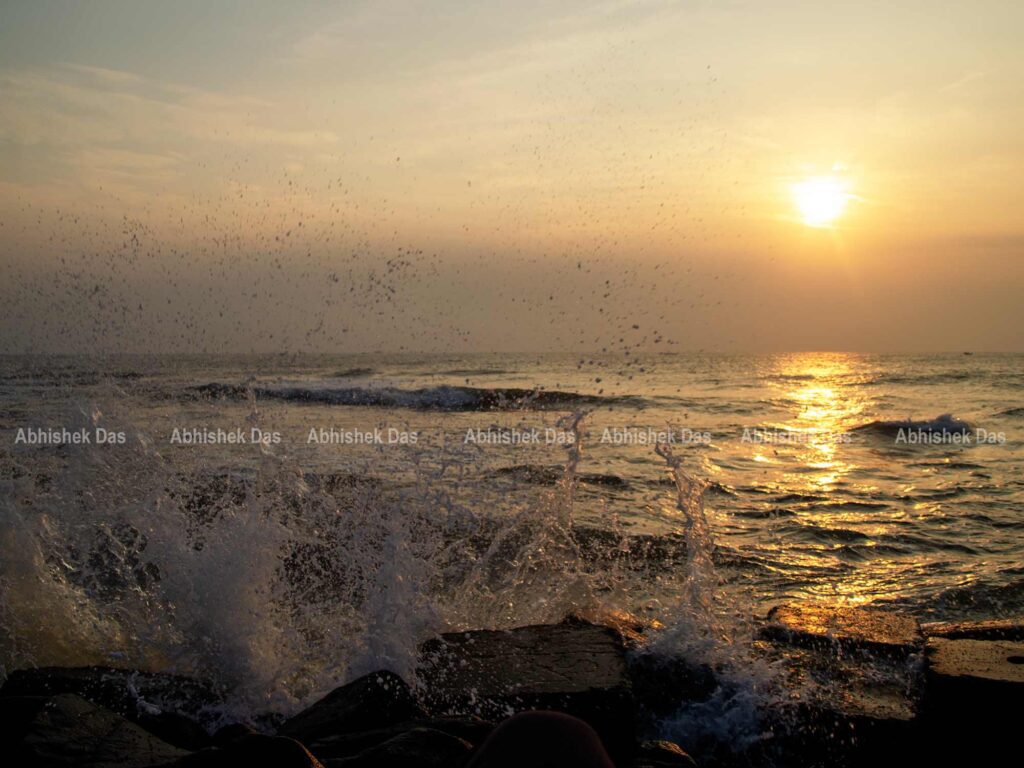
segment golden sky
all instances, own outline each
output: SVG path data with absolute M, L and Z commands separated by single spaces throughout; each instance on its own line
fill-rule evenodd
M 642 325 L 645 344 L 674 342 L 674 349 L 1024 350 L 1024 219 L 1019 212 L 1024 164 L 1024 9 L 1015 2 L 477 2 L 260 2 L 52 2 L 5 4 L 0 14 L 0 256 L 8 279 L 0 281 L 0 350 L 93 346 L 109 350 L 237 348 L 509 350 L 615 348 L 623 330 Z

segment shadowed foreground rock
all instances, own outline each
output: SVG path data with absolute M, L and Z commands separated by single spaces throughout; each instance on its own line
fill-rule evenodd
M 699 716 L 720 717 L 714 703 L 733 692 L 713 667 L 654 652 L 644 641 L 645 625 L 619 616 L 608 627 L 576 616 L 560 624 L 446 634 L 420 648 L 420 673 L 416 690 L 390 671 L 374 672 L 337 689 L 282 724 L 276 736 L 240 723 L 224 726 L 211 738 L 191 717 L 217 711 L 212 688 L 187 678 L 94 667 L 73 669 L 51 668 L 13 672 L 0 690 L 0 749 L 5 765 L 104 768 L 230 768 L 265 764 L 280 768 L 462 768 L 511 713 L 542 709 L 573 715 L 591 726 L 620 768 L 662 768 L 693 765 L 686 753 L 670 742 L 637 742 L 641 736 L 656 738 L 664 718 L 675 718 L 684 702 Z M 890 765 L 1015 765 L 1020 701 L 1024 701 L 1024 641 L 1017 640 L 1021 621 L 929 625 L 926 655 L 915 621 L 874 610 L 811 605 L 776 608 L 754 647 L 789 678 L 782 687 L 794 696 L 769 698 L 757 724 L 767 736 L 735 754 L 727 738 L 700 738 L 682 747 L 694 750 L 703 766 L 771 765 L 833 768 Z M 263 718 L 256 727 L 272 731 L 273 718 Z M 183 749 L 167 740 L 200 746 Z
M 26 722 L 19 742 L 13 743 L 14 765 L 44 768 L 78 767 L 85 768 L 141 768 L 169 762 L 186 755 L 185 751 L 168 744 L 117 714 L 73 694 L 60 694 L 40 702 L 32 717 Z
M 625 648 L 621 634 L 607 627 L 578 622 L 532 626 L 504 631 L 489 630 L 447 634 L 422 645 L 420 675 L 427 704 L 434 711 L 477 715 L 498 721 L 515 712 L 540 709 L 568 713 L 588 723 L 597 731 L 612 755 L 630 754 L 635 748 L 636 713 L 630 687 Z
M 308 744 L 309 748 L 320 760 L 325 761 L 333 759 L 354 757 L 416 729 L 428 729 L 435 732 L 439 731 L 471 745 L 481 744 L 493 728 L 495 724 L 472 716 L 463 717 L 434 717 L 420 718 L 381 728 L 351 733 L 342 733 L 325 736 Z
M 74 668 L 46 667 L 13 671 L 0 689 L 0 699 L 15 696 L 51 696 L 59 694 L 73 694 L 125 717 L 168 743 L 190 750 L 200 749 L 208 745 L 208 736 L 196 720 L 203 712 L 217 707 L 222 702 L 219 693 L 212 687 L 192 678 L 164 673 L 154 673 L 95 666 Z
M 206 749 L 190 754 L 175 761 L 153 768 L 226 768 L 256 766 L 271 766 L 275 768 L 323 768 L 322 764 L 300 743 L 292 739 L 258 734 L 246 734 L 223 746 Z
M 894 764 L 913 759 L 919 737 L 918 709 L 923 677 L 921 654 L 923 640 L 916 620 L 894 614 L 866 608 L 832 607 L 819 604 L 781 605 L 772 610 L 759 636 L 772 642 L 781 652 L 780 667 L 788 677 L 787 688 L 801 692 L 798 700 L 782 701 L 766 714 L 773 737 L 765 746 L 768 759 L 789 761 L 798 756 L 801 766 L 867 765 L 883 760 Z
M 930 638 L 927 647 L 927 669 L 923 719 L 926 730 L 926 754 L 936 761 L 958 760 L 965 764 L 1019 765 L 1019 740 L 1021 705 L 1024 700 L 1024 642 L 1004 640 Z M 961 625 L 955 629 L 955 635 L 968 638 L 988 635 L 994 628 L 989 624 L 972 627 Z
M 313 742 L 321 737 L 377 729 L 427 715 L 415 699 L 409 686 L 398 676 L 386 670 L 369 674 L 337 689 L 287 721 L 278 729 L 278 733 L 304 742 Z
M 423 727 L 414 727 L 379 744 L 350 757 L 325 759 L 324 763 L 327 768 L 455 768 L 463 764 L 474 746 L 469 742 L 439 730 Z

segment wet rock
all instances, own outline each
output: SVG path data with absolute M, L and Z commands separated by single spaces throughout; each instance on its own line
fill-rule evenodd
M 278 730 L 279 735 L 286 736 L 308 743 L 329 735 L 367 731 L 422 717 L 426 714 L 416 701 L 409 686 L 398 676 L 388 670 L 371 673 L 333 691 L 303 711 L 283 723 Z
M 322 764 L 300 743 L 290 738 L 270 736 L 252 733 L 237 738 L 227 746 L 211 748 L 196 752 L 164 765 L 158 768 L 235 768 L 239 766 L 273 766 L 273 768 L 323 768 Z
M 498 721 L 515 712 L 543 709 L 570 714 L 590 724 L 600 735 L 610 753 L 624 754 L 635 747 L 635 708 L 630 689 L 625 645 L 618 631 L 598 625 L 580 622 L 530 626 L 504 631 L 486 630 L 446 634 L 421 646 L 420 676 L 428 706 L 438 712 L 473 714 Z
M 94 666 L 90 667 L 46 667 L 13 671 L 0 689 L 0 699 L 13 696 L 52 696 L 58 694 L 74 694 L 125 717 L 171 744 L 190 750 L 202 748 L 208 743 L 207 733 L 194 719 L 205 710 L 217 705 L 221 699 L 213 687 L 191 678 L 175 675 Z
M 562 621 L 566 624 L 593 624 L 610 628 L 617 632 L 625 645 L 632 648 L 642 645 L 651 631 L 663 628 L 661 622 L 654 620 L 647 620 L 625 611 L 597 608 L 589 610 L 582 610 L 571 613 Z
M 1024 620 L 1017 618 L 1015 619 L 992 620 L 973 622 L 935 622 L 922 625 L 922 631 L 927 638 L 959 639 L 1024 641 Z
M 629 672 L 634 696 L 643 713 L 656 717 L 664 717 L 676 712 L 683 703 L 705 701 L 712 695 L 718 684 L 713 670 L 707 665 L 693 663 L 684 658 L 664 655 L 646 651 L 640 651 L 629 656 Z
M 926 742 L 932 749 L 934 759 L 967 761 L 971 764 L 1006 765 L 1019 764 L 1010 757 L 1019 751 L 1020 704 L 1024 699 L 1024 641 L 931 638 L 927 646 L 927 685 L 924 706 L 924 723 L 929 732 Z
M 772 739 L 765 746 L 768 753 L 761 763 L 784 762 L 798 755 L 802 765 L 869 765 L 876 761 L 886 764 L 914 763 L 913 744 L 919 741 L 917 716 L 924 679 L 919 655 L 903 658 L 886 653 L 875 655 L 848 652 L 841 644 L 814 647 L 786 647 L 773 666 L 789 678 L 783 687 L 796 693 L 792 700 L 779 702 L 765 713 L 765 728 L 772 733 Z
M 678 745 L 671 741 L 657 740 L 643 742 L 638 750 L 637 755 L 631 764 L 629 768 L 670 768 L 675 767 L 696 768 L 696 762 Z
M 811 603 L 778 605 L 768 613 L 768 623 L 762 630 L 762 638 L 811 647 L 838 647 L 849 650 L 862 650 L 905 657 L 920 651 L 923 639 L 918 622 L 911 617 L 869 608 L 841 607 Z
M 472 750 L 472 745 L 467 741 L 432 728 L 416 727 L 403 732 L 381 743 L 350 757 L 328 759 L 324 761 L 325 768 L 454 768 L 462 765 Z
M 138 725 L 164 741 L 175 746 L 192 751 L 203 749 L 210 744 L 210 737 L 204 728 L 194 720 L 180 713 L 168 711 L 154 712 L 140 711 L 133 720 Z
M 929 699 L 944 698 L 950 703 L 960 702 L 960 706 L 985 706 L 989 707 L 1018 706 L 1024 699 L 1024 642 L 999 640 L 949 639 L 934 638 L 929 641 L 927 647 L 928 668 L 927 673 Z
M 328 736 L 308 744 L 310 751 L 319 759 L 324 760 L 334 758 L 351 757 L 416 728 L 427 728 L 445 733 L 465 741 L 474 746 L 479 745 L 493 729 L 495 724 L 472 716 L 428 718 L 400 723 L 396 725 L 367 731 Z
M 64 766 L 86 768 L 140 768 L 172 761 L 188 753 L 162 741 L 120 715 L 73 694 L 62 694 L 51 697 L 36 712 L 26 726 L 20 744 L 12 748 L 16 757 L 14 764 L 54 768 Z
M 233 723 L 222 727 L 215 732 L 211 739 L 211 745 L 218 747 L 225 747 L 241 739 L 251 735 L 257 735 L 258 732 L 249 725 L 241 723 Z

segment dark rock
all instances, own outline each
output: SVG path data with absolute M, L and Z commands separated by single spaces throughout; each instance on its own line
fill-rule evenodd
M 0 744 L 15 744 L 21 742 L 29 726 L 38 712 L 48 701 L 48 697 L 42 696 L 12 696 L 0 699 Z
M 168 743 L 186 750 L 193 751 L 202 749 L 210 745 L 210 737 L 204 728 L 194 720 L 180 713 L 168 711 L 154 712 L 140 711 L 132 720 L 141 727 Z
M 802 765 L 869 765 L 878 760 L 886 764 L 897 764 L 904 759 L 914 762 L 912 745 L 919 740 L 917 718 L 924 677 L 919 657 L 903 658 L 889 654 L 871 655 L 847 652 L 843 645 L 787 648 L 775 667 L 789 678 L 784 688 L 799 693 L 799 698 L 779 702 L 765 713 L 765 728 L 773 734 L 767 747 L 771 755 L 760 762 L 785 762 L 797 755 Z
M 545 711 L 531 711 L 516 714 L 499 724 L 485 742 L 473 755 L 466 768 L 521 768 L 525 766 L 543 766 L 547 768 L 568 768 L 572 766 L 592 768 L 615 768 L 597 732 L 586 722 L 565 713 Z
M 319 759 L 324 760 L 329 758 L 350 757 L 416 728 L 428 728 L 446 733 L 463 740 L 475 746 L 483 741 L 493 728 L 494 724 L 472 716 L 428 718 L 396 724 L 397 725 L 360 732 L 327 736 L 308 743 L 309 750 Z
M 398 676 L 388 671 L 378 671 L 364 676 L 337 689 L 285 722 L 278 730 L 279 735 L 286 736 L 308 743 L 329 735 L 371 730 L 422 717 L 426 714 L 416 701 L 409 686 Z
M 631 679 L 633 694 L 639 706 L 644 713 L 662 718 L 673 713 L 685 702 L 697 702 L 707 700 L 717 688 L 718 682 L 712 669 L 706 665 L 693 663 L 684 658 L 664 655 L 643 651 L 629 655 L 629 675 Z
M 993 620 L 974 622 L 935 622 L 922 625 L 922 630 L 925 636 L 929 638 L 991 640 L 1001 640 L 1024 641 L 1024 620 L 1018 619 Z
M 257 735 L 258 732 L 249 725 L 241 723 L 233 723 L 219 728 L 211 739 L 211 746 L 224 747 L 250 735 Z
M 73 668 L 46 667 L 13 671 L 0 689 L 0 699 L 12 696 L 51 696 L 59 694 L 74 694 L 125 717 L 167 742 L 185 749 L 198 749 L 208 745 L 208 735 L 195 719 L 205 711 L 215 707 L 221 702 L 221 697 L 213 687 L 191 678 L 177 675 L 94 666 Z
M 236 739 L 227 746 L 210 748 L 183 757 L 171 763 L 166 764 L 161 768 L 235 768 L 239 766 L 271 766 L 275 768 L 323 768 L 322 764 L 300 743 L 290 738 L 270 736 L 258 734 L 247 734 Z
M 25 729 L 20 745 L 14 747 L 15 764 L 54 768 L 73 765 L 77 768 L 140 768 L 170 762 L 186 754 L 184 750 L 169 745 L 118 714 L 72 694 L 61 694 L 52 697 L 37 710 Z M 10 755 L 10 746 L 4 748 Z
M 646 741 L 642 743 L 633 762 L 630 764 L 630 768 L 668 768 L 680 766 L 687 768 L 696 768 L 696 762 L 681 747 L 673 742 L 661 740 L 655 741 Z
M 928 694 L 930 700 L 945 699 L 944 705 L 957 705 L 961 707 L 1017 707 L 1024 698 L 1024 642 L 962 639 L 956 640 L 935 638 L 928 641 L 927 649 L 928 666 L 927 670 Z
M 352 757 L 336 758 L 323 761 L 326 768 L 454 768 L 462 765 L 472 750 L 472 744 L 449 734 L 431 728 L 417 727 L 406 731 L 384 742 L 369 748 Z
M 649 632 L 664 627 L 658 620 L 646 620 L 625 611 L 600 609 L 572 612 L 562 622 L 566 624 L 593 624 L 611 628 L 617 632 L 625 645 L 629 647 L 638 647 L 645 642 Z
M 927 756 L 946 765 L 954 761 L 974 765 L 1019 765 L 1019 735 L 1020 705 L 1024 698 L 1024 643 L 1004 640 L 987 640 L 931 638 L 927 646 L 927 683 L 923 719 L 927 734 Z
M 631 695 L 624 642 L 617 631 L 601 626 L 581 622 L 564 624 L 531 626 L 505 631 L 486 630 L 447 634 L 424 644 L 420 650 L 420 677 L 428 704 L 434 711 L 477 715 L 498 721 L 517 711 L 546 710 L 567 713 L 587 722 L 600 734 L 610 752 L 622 755 L 635 747 L 635 706 Z
M 844 607 L 807 603 L 775 606 L 768 614 L 768 625 L 762 629 L 762 638 L 811 647 L 837 646 L 849 650 L 862 650 L 905 657 L 920 651 L 923 641 L 919 625 L 915 619 L 897 614 L 868 608 Z

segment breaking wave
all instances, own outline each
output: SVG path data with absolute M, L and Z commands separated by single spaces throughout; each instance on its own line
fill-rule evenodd
M 194 387 L 190 390 L 196 397 L 244 399 L 251 395 L 262 398 L 292 402 L 352 406 L 405 408 L 416 410 L 453 412 L 528 410 L 571 410 L 584 407 L 606 405 L 638 405 L 643 402 L 641 398 L 591 395 L 564 391 L 517 388 L 479 388 L 464 386 L 440 386 L 416 389 L 403 389 L 391 387 L 320 387 L 255 385 L 249 386 L 218 383 L 210 383 Z
M 871 433 L 889 436 L 897 435 L 900 431 L 907 432 L 918 432 L 932 434 L 962 434 L 970 432 L 972 428 L 970 424 L 947 413 L 931 419 L 923 420 L 883 420 L 873 421 L 855 428 L 854 433 Z

